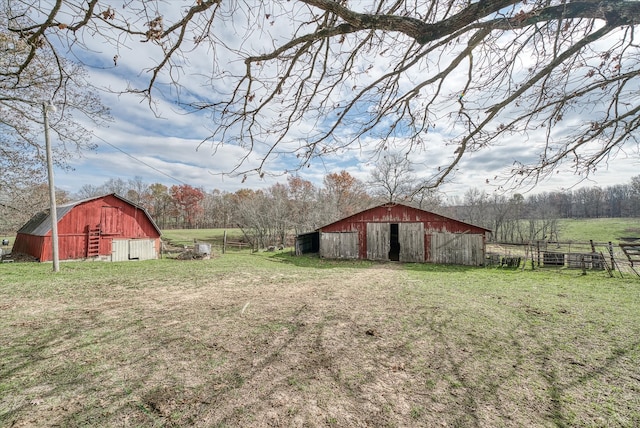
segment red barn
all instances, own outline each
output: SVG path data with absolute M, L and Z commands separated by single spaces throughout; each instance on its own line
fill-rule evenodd
M 304 253 L 306 248 L 319 251 L 321 257 L 400 261 L 407 262 L 426 262 L 446 264 L 475 265 L 483 265 L 485 260 L 485 239 L 490 230 L 402 204 L 384 204 L 353 215 L 320 228 L 313 234 L 300 235 L 296 246 Z
M 160 251 L 160 231 L 145 209 L 115 194 L 111 194 L 57 206 L 59 260 L 96 259 L 114 261 L 156 259 Z M 50 211 L 46 210 L 37 214 L 18 231 L 12 252 L 31 255 L 42 262 L 52 260 L 52 241 Z

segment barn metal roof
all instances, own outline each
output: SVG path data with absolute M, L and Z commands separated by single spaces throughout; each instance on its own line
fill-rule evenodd
M 37 213 L 26 223 L 18 230 L 18 233 L 39 236 L 46 236 L 51 229 L 50 208 Z M 143 212 L 160 235 L 162 233 L 152 218 L 148 213 L 145 208 L 134 203 L 114 193 L 110 194 L 93 197 L 69 203 L 58 205 L 56 208 L 57 218 L 58 222 L 69 212 L 75 207 L 81 204 L 98 199 L 104 198 L 108 196 L 113 196 L 135 207 Z
M 368 211 L 383 207 L 387 207 L 400 206 L 427 213 L 440 217 L 446 220 L 449 220 L 468 225 L 490 232 L 492 231 L 490 229 L 467 222 L 466 222 L 449 217 L 439 214 L 428 211 L 408 205 L 400 203 L 386 203 L 374 206 L 361 211 L 325 225 L 318 228 L 316 231 L 320 231 L 324 228 L 349 219 L 349 218 L 358 216 Z

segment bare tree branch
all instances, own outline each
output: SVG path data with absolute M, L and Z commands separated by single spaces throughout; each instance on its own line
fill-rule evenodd
M 198 0 L 193 6 L 168 12 L 163 7 L 169 4 L 130 0 L 122 10 L 95 2 L 25 0 L 11 21 L 10 30 L 27 41 L 31 54 L 6 77 L 21 78 L 42 40 L 63 40 L 71 51 L 83 48 L 86 35 L 102 38 L 116 50 L 142 42 L 157 48 L 146 84 L 128 89 L 152 100 L 163 95 L 160 86 L 191 87 L 190 80 L 203 75 L 190 75 L 186 65 L 190 55 L 211 55 L 215 60 L 204 82 L 209 88 L 187 103 L 194 111 L 211 113 L 212 133 L 204 142 L 215 150 L 226 143 L 243 148 L 244 154 L 228 172 L 237 174 L 286 172 L 272 169 L 274 159 L 296 163 L 285 170 L 308 166 L 314 159 L 344 154 L 353 149 L 369 151 L 373 158 L 391 145 L 403 153 L 434 154 L 432 179 L 425 187 L 438 186 L 451 178 L 471 153 L 524 140 L 536 146 L 538 157 L 526 156 L 494 175 L 506 183 L 533 183 L 567 164 L 578 174 L 587 175 L 621 149 L 632 149 L 638 124 L 640 49 L 634 38 L 640 19 L 640 1 L 487 0 L 483 1 L 374 0 L 359 2 L 324 0 L 252 0 L 229 2 Z

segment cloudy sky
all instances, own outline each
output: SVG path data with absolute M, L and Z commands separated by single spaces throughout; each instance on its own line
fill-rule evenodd
M 268 171 L 275 173 L 261 178 L 251 175 L 246 178 L 221 175 L 238 163 L 244 153 L 238 146 L 225 145 L 214 151 L 209 143 L 202 143 L 210 134 L 214 125 L 210 116 L 184 111 L 175 101 L 174 94 L 167 87 L 163 97 L 156 97 L 155 113 L 146 101 L 134 95 L 117 93 L 132 85 L 139 85 L 149 77 L 143 70 L 152 64 L 158 53 L 152 44 L 131 40 L 124 49 L 88 40 L 91 51 L 78 53 L 87 64 L 95 86 L 106 90 L 101 96 L 105 105 L 111 109 L 113 120 L 106 128 L 93 128 L 96 149 L 71 162 L 72 171 L 57 170 L 55 176 L 56 186 L 73 193 L 84 184 L 99 186 L 111 178 L 132 179 L 139 176 L 146 183 L 187 184 L 209 190 L 218 189 L 232 192 L 241 188 L 264 188 L 287 179 L 283 172 L 288 166 L 276 160 Z M 462 196 L 466 190 L 473 187 L 489 192 L 495 191 L 497 183 L 493 178 L 509 170 L 515 160 L 528 156 L 527 151 L 535 152 L 534 142 L 523 147 L 517 136 L 501 141 L 499 145 L 467 156 L 454 176 L 441 190 L 450 196 Z M 539 183 L 533 192 L 556 190 L 586 186 L 603 186 L 628 183 L 631 177 L 640 174 L 640 161 L 635 153 L 617 152 L 586 180 L 565 168 L 551 178 Z M 367 150 L 366 140 L 357 148 L 314 160 L 309 167 L 298 172 L 299 176 L 320 186 L 326 174 L 344 169 L 357 178 L 367 181 L 375 164 Z M 205 85 L 206 79 L 190 81 L 189 75 L 206 76 L 213 61 L 220 67 L 237 68 L 240 64 L 232 62 L 219 51 L 214 55 L 200 51 L 184 60 L 184 72 L 182 78 L 187 96 L 202 91 L 202 97 L 212 97 L 212 88 Z M 412 159 L 417 177 L 428 178 L 435 159 L 443 159 L 451 155 L 452 147 L 445 144 L 450 126 L 440 123 L 429 135 L 430 149 L 428 153 L 412 153 Z M 237 29 L 227 29 L 218 36 L 230 45 L 239 40 Z M 242 41 L 244 47 L 265 41 L 254 39 L 260 35 L 254 32 Z M 269 29 L 273 38 L 283 40 L 287 28 Z M 117 66 L 112 59 L 117 53 L 118 57 Z M 257 162 L 253 157 L 248 162 Z

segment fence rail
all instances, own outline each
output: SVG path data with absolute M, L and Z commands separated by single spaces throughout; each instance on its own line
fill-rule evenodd
M 566 242 L 537 241 L 529 243 L 488 243 L 486 247 L 487 253 L 487 264 L 495 266 L 524 267 L 528 261 L 532 267 L 563 268 L 598 270 L 607 270 L 612 275 L 616 274 L 621 276 L 630 275 L 640 277 L 640 263 L 635 262 L 634 257 L 629 257 L 625 249 L 630 245 L 598 242 L 591 241 L 585 242 Z M 640 238 L 637 243 L 640 247 Z M 514 260 L 518 261 L 516 266 Z

